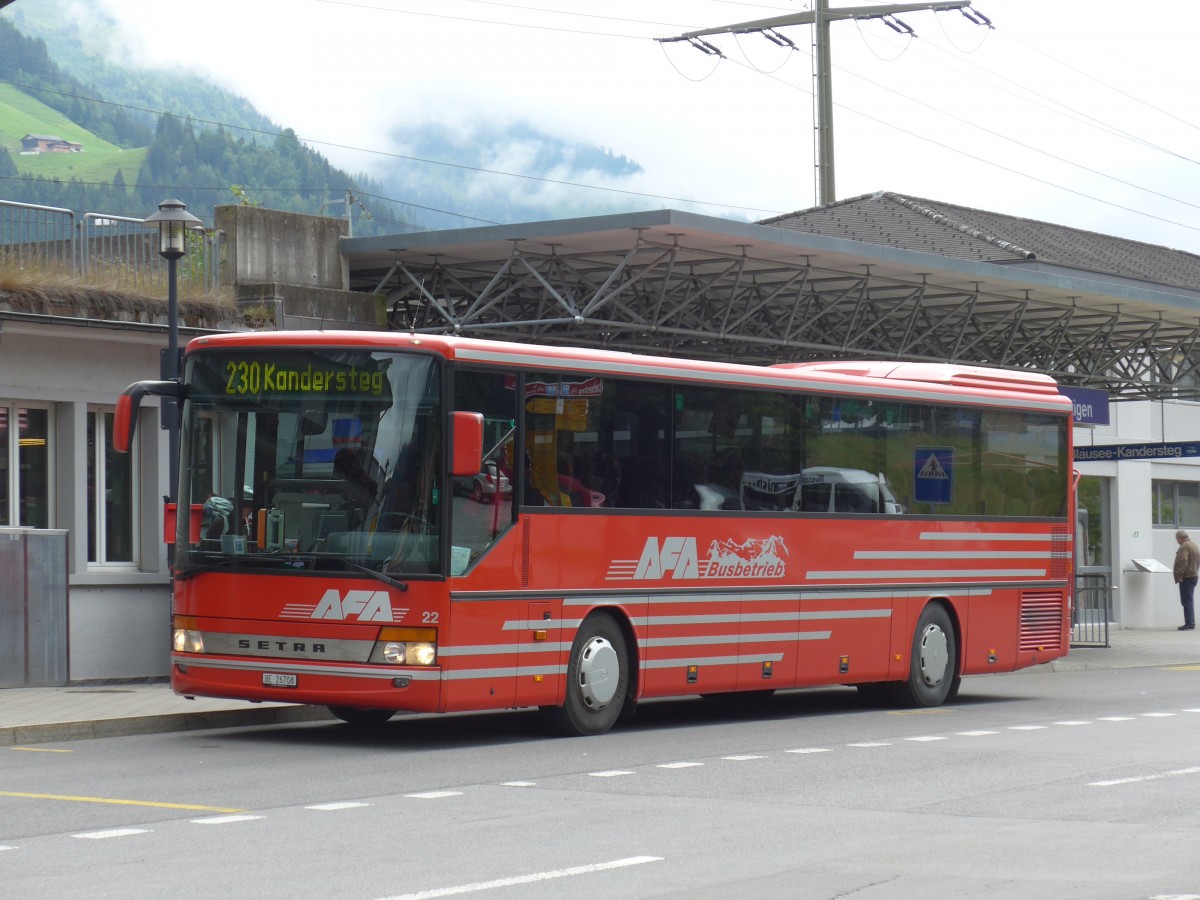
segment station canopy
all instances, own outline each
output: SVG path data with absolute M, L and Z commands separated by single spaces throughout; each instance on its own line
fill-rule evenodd
M 757 223 L 669 210 L 349 239 L 342 243 L 352 289 L 385 295 L 390 329 L 553 344 L 603 347 L 634 352 L 763 364 L 843 358 L 950 362 L 1045 372 L 1061 382 L 1106 390 L 1115 399 L 1200 398 L 1200 258 L 1194 254 L 1052 224 L 888 193 L 877 193 Z

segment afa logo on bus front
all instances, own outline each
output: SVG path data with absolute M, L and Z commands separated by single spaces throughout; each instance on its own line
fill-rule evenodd
M 727 539 L 714 539 L 708 544 L 708 557 L 700 559 L 697 540 L 694 536 L 659 538 L 651 535 L 647 540 L 638 560 L 612 560 L 605 580 L 716 579 L 740 579 L 783 578 L 786 574 L 788 550 L 781 536 L 773 535 L 767 538 L 738 541 Z

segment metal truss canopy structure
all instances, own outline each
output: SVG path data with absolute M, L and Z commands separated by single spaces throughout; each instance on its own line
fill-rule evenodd
M 1106 389 L 1116 400 L 1200 396 L 1197 337 L 1200 332 L 1200 295 L 1179 288 L 1042 265 L 984 263 L 666 210 L 645 213 L 347 240 L 343 245 L 353 288 L 386 295 L 391 329 L 427 333 L 461 333 L 479 337 L 765 364 L 835 358 L 927 360 L 1037 370 L 1066 383 Z

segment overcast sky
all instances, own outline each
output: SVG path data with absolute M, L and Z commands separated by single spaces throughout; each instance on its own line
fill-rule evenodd
M 97 0 L 133 32 L 125 51 L 158 65 L 174 61 L 241 95 L 339 166 L 368 173 L 383 154 L 405 151 L 388 136 L 404 124 L 438 122 L 469 130 L 475 122 L 523 121 L 566 139 L 609 148 L 638 162 L 645 172 L 624 181 L 593 183 L 661 198 L 629 197 L 629 208 L 680 207 L 683 199 L 706 203 L 698 211 L 756 218 L 815 206 L 811 29 L 806 25 L 779 29 L 798 49 L 783 49 L 761 35 L 708 37 L 727 57 L 720 60 L 684 43 L 660 44 L 653 38 L 806 10 L 810 3 L 731 0 L 437 0 L 210 0 L 168 11 L 159 0 Z M 832 23 L 835 161 L 837 198 L 888 191 L 1064 224 L 1200 252 L 1200 138 L 1195 41 L 1200 32 L 1200 1 L 1164 0 L 1142 5 L 1111 0 L 974 0 L 973 7 L 993 21 L 992 29 L 970 23 L 959 11 L 902 13 L 917 38 L 902 36 L 880 20 Z M 515 172 L 522 160 L 498 150 L 493 168 Z M 831 6 L 876 5 L 865 0 L 832 0 Z M 529 183 L 513 180 L 513 190 L 530 190 Z

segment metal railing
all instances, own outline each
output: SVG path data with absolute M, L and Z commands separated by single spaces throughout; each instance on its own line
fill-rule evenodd
M 1077 572 L 1075 578 L 1075 600 L 1073 612 L 1071 647 L 1109 647 L 1109 625 L 1113 617 L 1113 590 L 1110 573 L 1106 570 L 1102 572 Z
M 67 209 L 0 200 L 0 260 L 27 269 L 66 274 L 84 279 L 96 279 L 115 287 L 147 293 L 166 293 L 167 263 L 159 254 L 157 229 L 145 226 L 143 219 L 92 212 L 80 214 Z M 190 285 L 202 292 L 215 292 L 219 284 L 223 233 L 217 230 L 195 229 L 187 235 L 187 254 L 180 262 L 177 270 L 181 286 Z

